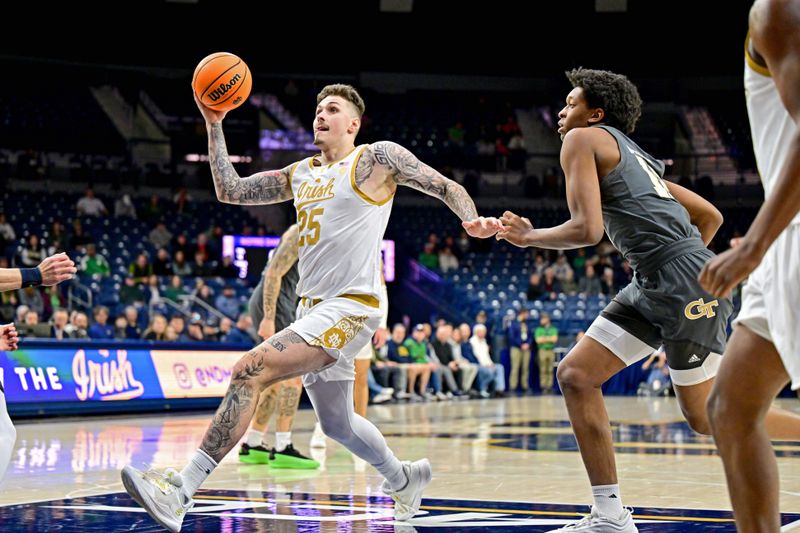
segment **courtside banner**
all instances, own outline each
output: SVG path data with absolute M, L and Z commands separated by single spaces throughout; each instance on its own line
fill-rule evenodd
M 160 399 L 164 397 L 151 356 L 151 350 L 142 349 L 91 348 L 85 347 L 22 348 L 13 352 L 0 352 L 0 379 L 4 386 L 7 403 L 94 402 L 109 402 L 139 399 Z
M 152 360 L 164 399 L 223 397 L 229 384 L 233 367 L 242 356 L 243 351 L 207 351 L 151 350 Z

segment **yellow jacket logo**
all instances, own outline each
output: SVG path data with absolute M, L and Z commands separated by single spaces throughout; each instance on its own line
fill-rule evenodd
M 696 320 L 704 317 L 709 318 L 716 316 L 714 308 L 719 305 L 718 299 L 705 303 L 703 298 L 700 298 L 689 303 L 685 308 L 684 313 L 687 318 L 691 320 Z

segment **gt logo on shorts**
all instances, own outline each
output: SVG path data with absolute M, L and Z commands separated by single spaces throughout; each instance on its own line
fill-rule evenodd
M 684 313 L 687 318 L 691 320 L 696 320 L 704 317 L 709 318 L 716 316 L 714 308 L 719 305 L 718 300 L 714 300 L 707 303 L 704 302 L 703 298 L 700 298 L 689 303 L 685 308 Z

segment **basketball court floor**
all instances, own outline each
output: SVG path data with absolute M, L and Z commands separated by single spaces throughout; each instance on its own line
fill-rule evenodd
M 440 531 L 543 532 L 573 521 L 589 510 L 590 492 L 561 397 L 516 397 L 505 399 L 370 407 L 370 418 L 382 429 L 394 451 L 403 459 L 431 458 L 434 478 L 424 496 L 421 514 L 407 522 L 393 522 L 390 499 L 380 492 L 381 477 L 331 440 L 321 455 L 324 465 L 320 471 L 273 470 L 268 467 L 239 464 L 233 452 L 213 474 L 196 497 L 196 507 L 186 516 L 183 532 L 418 532 Z M 126 464 L 182 467 L 195 450 L 210 419 L 210 413 L 54 420 L 18 423 L 17 451 L 0 490 L 0 532 L 148 532 L 163 531 L 123 491 L 118 472 Z M 625 398 L 607 399 L 613 424 L 624 503 L 632 508 L 641 532 L 734 531 L 722 467 L 710 438 L 699 437 L 688 429 L 673 398 Z M 777 442 L 784 530 L 800 530 L 800 443 Z M 296 422 L 295 446 L 307 453 L 314 413 L 303 409 Z M 800 413 L 800 400 L 783 399 L 779 405 Z

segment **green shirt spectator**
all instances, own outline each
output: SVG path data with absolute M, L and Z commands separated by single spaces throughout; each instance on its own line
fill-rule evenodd
M 111 271 L 110 265 L 104 256 L 96 252 L 96 245 L 89 243 L 86 247 L 86 255 L 80 260 L 80 269 L 83 274 L 92 275 L 109 276 Z
M 542 320 L 542 325 L 536 328 L 535 333 L 535 339 L 537 344 L 540 349 L 551 350 L 554 348 L 558 340 L 559 333 L 557 328 L 550 324 L 548 316 L 545 324 L 544 316 Z
M 407 338 L 403 344 L 408 350 L 411 357 L 415 363 L 424 364 L 428 363 L 427 356 L 427 343 L 424 341 L 418 341 L 412 338 Z

